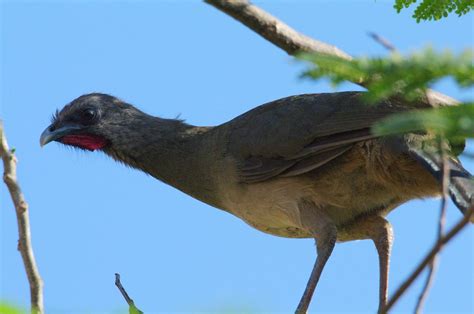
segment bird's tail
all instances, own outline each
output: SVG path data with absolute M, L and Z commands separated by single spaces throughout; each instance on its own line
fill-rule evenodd
M 470 208 L 474 207 L 474 177 L 465 169 L 463 167 L 459 161 L 451 157 L 446 158 L 449 169 L 449 194 L 453 202 L 460 210 L 464 214 L 466 214 Z M 442 158 L 440 154 L 433 153 L 425 151 L 419 148 L 414 148 L 410 147 L 409 150 L 410 155 L 423 165 L 441 184 L 443 171 L 442 166 Z M 474 215 L 471 215 L 470 220 L 474 224 Z

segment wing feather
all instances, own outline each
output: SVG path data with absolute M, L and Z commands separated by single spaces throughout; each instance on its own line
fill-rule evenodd
M 281 177 L 285 177 L 296 176 L 308 172 L 312 171 L 334 159 L 338 157 L 350 149 L 353 145 L 345 145 L 328 150 L 312 156 L 304 159 L 298 162 L 288 170 L 281 174 Z
M 342 93 L 308 94 L 288 97 L 265 104 L 249 111 L 222 125 L 222 130 L 227 138 L 226 153 L 233 157 L 237 162 L 237 169 L 242 182 L 251 183 L 263 181 L 278 177 L 287 177 L 300 175 L 315 170 L 348 151 L 355 143 L 376 138 L 371 132 L 372 125 L 390 114 L 410 110 L 412 106 L 393 99 L 382 102 L 376 105 L 368 105 L 362 100 L 363 92 L 340 92 Z

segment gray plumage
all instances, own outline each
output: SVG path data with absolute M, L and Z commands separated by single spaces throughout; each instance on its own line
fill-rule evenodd
M 362 92 L 299 95 L 282 99 L 260 106 L 218 126 L 212 127 L 191 126 L 179 120 L 165 119 L 151 116 L 109 95 L 95 94 L 81 96 L 58 113 L 40 138 L 42 145 L 54 140 L 89 150 L 100 149 L 113 158 L 132 167 L 140 169 L 158 179 L 206 203 L 235 215 L 257 229 L 277 236 L 316 239 L 318 258 L 297 312 L 305 312 L 323 268 L 332 251 L 335 242 L 359 239 L 372 239 L 378 250 L 381 268 L 379 310 L 385 305 L 387 297 L 389 259 L 392 235 L 390 224 L 383 217 L 394 208 L 411 199 L 440 195 L 439 158 L 432 152 L 425 156 L 420 148 L 431 140 L 433 135 L 424 133 L 378 138 L 371 133 L 372 125 L 389 114 L 411 110 L 414 106 L 395 99 L 370 106 L 362 102 Z M 451 196 L 464 212 L 473 203 L 474 187 L 470 174 L 461 166 L 455 156 L 449 156 L 449 162 L 457 172 L 452 172 Z

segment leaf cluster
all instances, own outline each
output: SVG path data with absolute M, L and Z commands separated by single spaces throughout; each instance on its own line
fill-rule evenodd
M 432 109 L 421 110 L 393 115 L 376 124 L 373 128 L 374 133 L 380 135 L 389 135 L 420 131 L 427 131 L 435 134 L 439 134 L 446 138 L 450 139 L 452 143 L 458 143 L 462 142 L 467 138 L 474 138 L 474 103 L 466 103 L 459 106 L 450 106 Z
M 456 55 L 448 51 L 439 53 L 428 47 L 420 52 L 404 57 L 396 53 L 384 58 L 358 58 L 351 60 L 347 60 L 332 56 L 320 54 L 301 54 L 297 57 L 310 63 L 308 68 L 301 76 L 316 79 L 327 78 L 335 85 L 348 81 L 362 83 L 368 88 L 365 99 L 369 103 L 374 103 L 395 96 L 406 100 L 410 102 L 420 98 L 426 96 L 426 90 L 434 83 L 446 77 L 452 78 L 459 87 L 467 88 L 474 86 L 474 76 L 473 53 L 470 49 Z M 374 127 L 376 134 L 384 135 L 414 131 L 429 131 L 457 141 L 466 138 L 474 138 L 474 103 L 468 103 L 460 106 L 444 107 L 437 109 L 430 109 L 395 115 L 391 116 Z
M 416 8 L 413 14 L 413 19 L 414 17 L 418 23 L 422 20 L 439 20 L 444 17 L 448 17 L 447 16 L 454 11 L 458 16 L 466 14 L 471 11 L 474 7 L 474 0 L 422 0 L 420 4 Z M 396 9 L 398 13 L 404 8 L 407 8 L 413 4 L 417 2 L 417 0 L 395 0 L 394 8 Z
M 19 308 L 10 304 L 10 303 L 4 301 L 0 301 L 0 313 L 5 314 L 22 314 L 26 313 L 26 311 Z
M 310 62 L 310 68 L 303 72 L 302 76 L 314 79 L 328 78 L 335 86 L 345 81 L 358 82 L 363 82 L 368 89 L 366 100 L 372 103 L 396 95 L 401 95 L 409 101 L 416 99 L 433 83 L 445 77 L 452 77 L 460 87 L 469 87 L 474 85 L 474 76 L 473 51 L 467 50 L 457 56 L 448 51 L 439 53 L 430 48 L 426 48 L 420 52 L 404 57 L 396 52 L 385 58 L 380 57 L 370 58 L 365 57 L 349 60 L 342 59 L 335 56 L 320 54 L 301 54 L 297 57 Z

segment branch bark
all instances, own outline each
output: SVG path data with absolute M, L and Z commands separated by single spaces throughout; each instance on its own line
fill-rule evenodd
M 304 52 L 321 53 L 339 57 L 346 60 L 351 60 L 352 56 L 338 48 L 327 43 L 316 40 L 298 32 L 280 20 L 246 0 L 204 0 L 205 3 L 211 5 L 242 23 L 261 36 L 286 52 L 290 55 L 294 56 L 299 52 Z M 427 91 L 428 98 L 423 102 L 428 106 L 437 106 L 441 104 L 454 105 L 459 102 L 450 97 L 441 93 L 431 90 Z M 355 83 L 366 88 L 366 82 L 362 81 L 356 81 Z
M 266 39 L 285 51 L 290 55 L 294 55 L 299 52 L 316 52 L 338 56 L 349 61 L 352 57 L 336 47 L 320 41 L 318 41 L 300 33 L 258 7 L 245 0 L 206 0 L 204 1 L 236 19 Z
M 31 312 L 36 314 L 40 314 L 44 313 L 43 300 L 43 283 L 35 259 L 31 242 L 31 233 L 30 228 L 28 207 L 17 180 L 16 169 L 17 160 L 14 154 L 14 151 L 10 150 L 4 132 L 3 122 L 0 120 L 0 155 L 3 161 L 4 169 L 3 179 L 8 188 L 12 200 L 15 208 L 17 219 L 19 236 L 18 245 L 18 249 L 22 257 L 30 288 Z

